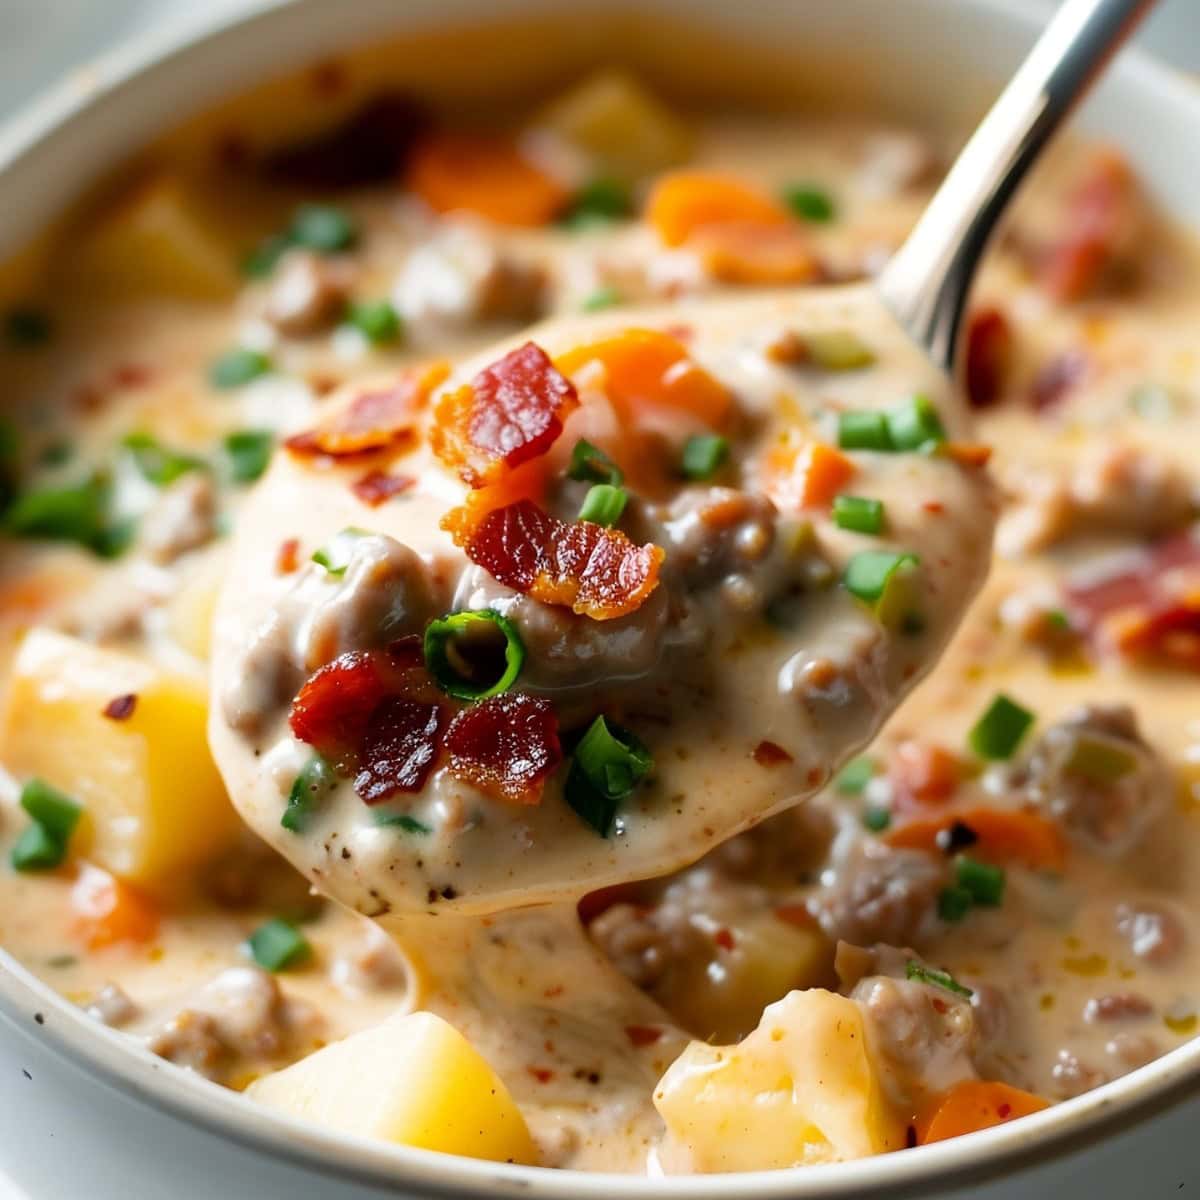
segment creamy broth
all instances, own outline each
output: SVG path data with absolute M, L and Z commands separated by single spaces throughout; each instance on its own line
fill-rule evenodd
M 1194 1030 L 1195 608 L 1187 584 L 1200 556 L 1192 542 L 1198 257 L 1109 150 L 1064 147 L 1025 199 L 985 269 L 968 332 L 968 390 L 977 423 L 860 287 L 901 240 L 935 184 L 943 149 L 934 137 L 857 120 L 678 116 L 629 85 L 586 102 L 643 130 L 623 180 L 567 102 L 512 114 L 518 149 L 487 131 L 467 155 L 503 154 L 502 184 L 473 198 L 420 157 L 439 135 L 392 98 L 373 118 L 396 162 L 383 182 L 340 139 L 263 159 L 221 116 L 218 167 L 195 128 L 70 235 L 46 285 L 15 308 L 2 365 L 12 423 L 10 532 L 0 564 L 0 621 L 6 673 L 0 943 L 64 995 L 181 1066 L 333 1127 L 365 1131 L 331 1110 L 355 1036 L 389 1038 L 406 1013 L 434 1013 L 499 1077 L 490 1089 L 455 1058 L 460 1106 L 503 1135 L 416 1134 L 416 1116 L 364 1130 L 450 1151 L 595 1170 L 678 1172 L 767 1168 L 879 1153 L 998 1122 L 1097 1085 L 1163 1053 Z M 616 520 L 631 546 L 665 550 L 657 582 L 622 614 L 576 612 L 484 567 L 478 544 L 439 525 L 477 490 L 438 440 L 458 391 L 530 338 L 578 396 L 536 465 L 537 502 L 566 532 L 615 461 L 628 499 Z M 487 705 L 444 695 L 402 642 L 445 614 L 486 609 L 505 617 L 526 652 L 514 694 L 554 713 L 539 769 L 506 796 L 469 753 L 448 752 L 446 727 Z M 605 343 L 648 327 L 684 382 L 682 402 L 621 394 Z M 426 394 L 405 425 L 350 456 L 336 445 L 357 402 L 407 381 Z M 676 237 L 663 187 L 680 171 L 750 191 Z M 607 796 L 570 790 L 597 716 L 637 769 Z M 996 515 L 1000 557 L 941 661 L 865 753 L 831 779 L 941 651 L 983 576 Z M 912 554 L 881 603 L 845 586 L 861 552 Z M 384 703 L 418 705 L 437 733 L 401 743 L 363 730 Z M 67 794 L 85 814 L 56 846 L 54 804 L 29 795 L 32 778 Z M 381 1068 L 363 1081 L 364 1106 L 407 1085 Z M 712 459 L 680 478 L 688 440 L 716 436 Z M 351 737 L 344 730 L 362 680 L 381 690 Z M 581 480 L 570 478 L 581 438 L 601 451 Z M 496 195 L 545 214 L 496 220 Z M 822 491 L 811 447 L 824 447 L 836 481 Z M 516 333 L 545 316 L 569 317 L 548 336 Z M 834 516 L 835 495 L 882 502 L 872 506 Z M 739 300 L 730 318 L 698 301 L 711 293 Z M 1012 704 L 971 734 L 998 692 Z M 490 484 L 512 468 L 484 458 Z

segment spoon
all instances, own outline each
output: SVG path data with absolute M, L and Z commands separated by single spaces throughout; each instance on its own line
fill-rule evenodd
M 705 559 L 733 553 L 742 542 L 710 540 L 690 559 L 703 491 L 693 488 L 662 503 L 632 502 L 624 527 L 652 529 L 667 548 L 661 586 L 637 611 L 613 621 L 591 620 L 511 592 L 453 548 L 438 522 L 466 491 L 422 443 L 404 457 L 399 470 L 421 481 L 403 503 L 368 509 L 350 490 L 361 466 L 319 466 L 282 453 L 243 510 L 214 627 L 211 744 L 231 797 L 246 821 L 323 890 L 367 915 L 393 921 L 432 910 L 474 915 L 577 898 L 589 890 L 668 873 L 825 785 L 834 768 L 865 743 L 935 660 L 986 573 L 995 504 L 984 473 L 933 453 L 864 453 L 855 458 L 855 491 L 886 505 L 885 546 L 912 589 L 892 622 L 851 596 L 848 571 L 865 543 L 820 512 L 770 515 L 769 537 L 753 533 L 754 496 L 742 526 L 758 557 L 706 577 Z M 901 396 L 928 396 L 952 441 L 968 435 L 967 415 L 950 382 L 966 293 L 986 242 L 1021 179 L 1064 117 L 1150 4 L 1150 0 L 1067 0 L 961 155 L 910 237 L 875 285 L 812 289 L 554 319 L 525 334 L 555 357 L 631 328 L 689 327 L 692 358 L 737 393 L 745 426 L 760 431 L 759 447 L 791 437 L 829 443 L 831 408 L 879 417 Z M 416 633 L 439 612 L 493 608 L 519 627 L 528 652 L 519 685 L 553 698 L 562 728 L 583 731 L 600 714 L 616 712 L 651 747 L 656 771 L 604 823 L 571 799 L 559 770 L 536 805 L 490 802 L 440 768 L 393 810 L 368 807 L 347 781 L 333 788 L 302 832 L 280 825 L 288 793 L 312 751 L 290 735 L 287 707 L 300 685 L 331 656 L 311 653 L 314 627 L 337 639 L 387 572 L 411 572 L 406 585 L 390 580 Z M 800 343 L 830 330 L 853 330 L 874 352 L 872 368 L 823 377 L 772 365 L 763 355 L 762 338 L 791 335 Z M 602 386 L 587 384 L 585 370 L 575 377 L 583 400 L 545 460 L 561 480 L 571 446 L 613 421 Z M 306 566 L 297 577 L 281 577 L 274 566 L 281 543 L 294 542 L 304 560 L 349 527 L 366 527 L 340 579 Z M 512 342 L 459 366 L 446 389 L 465 383 L 510 349 Z M 766 587 L 798 601 L 768 623 Z M 750 494 L 766 469 L 761 462 L 743 468 Z M 554 657 L 570 647 L 565 681 Z M 608 428 L 614 455 L 628 449 Z M 777 398 L 792 384 L 785 412 Z

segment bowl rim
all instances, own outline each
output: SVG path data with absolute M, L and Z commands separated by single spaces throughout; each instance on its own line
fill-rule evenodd
M 452 1156 L 325 1130 L 266 1108 L 156 1056 L 127 1037 L 94 1021 L 0 947 L 0 1020 L 74 1068 L 136 1101 L 245 1148 L 334 1180 L 376 1187 L 421 1189 L 423 1194 L 478 1200 L 528 1196 L 544 1200 L 610 1200 L 617 1191 L 626 1200 L 729 1200 L 730 1175 L 650 1177 L 514 1166 Z M 1200 1093 L 1200 1040 L 1199 1036 L 1123 1077 L 1022 1120 L 929 1146 L 842 1163 L 737 1174 L 736 1191 L 750 1200 L 792 1200 L 800 1191 L 809 1200 L 849 1200 L 886 1190 L 896 1200 L 927 1196 L 931 1188 L 966 1187 L 1050 1162 L 1132 1129 Z M 305 0 L 247 0 L 239 8 L 209 13 L 202 6 L 153 26 L 67 75 L 0 125 L 0 172 L 7 172 L 105 95 L 136 84 L 140 76 L 231 32 L 282 16 Z M 1200 130 L 1200 92 L 1178 72 L 1131 47 L 1110 70 L 1160 102 L 1189 111 Z M 955 0 L 1030 37 L 1047 20 L 1048 10 L 1036 0 Z

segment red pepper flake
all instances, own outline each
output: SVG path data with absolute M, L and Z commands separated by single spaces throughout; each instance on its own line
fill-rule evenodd
M 565 986 L 558 984 L 545 989 L 543 994 L 545 999 L 554 999 L 565 993 Z
M 540 803 L 545 780 L 562 760 L 557 718 L 549 701 L 521 693 L 506 693 L 489 698 L 460 711 L 451 722 L 446 738 L 450 773 L 496 799 L 511 803 L 533 805 Z
M 299 552 L 300 544 L 298 538 L 290 538 L 283 541 L 279 546 L 276 557 L 276 573 L 281 574 L 290 574 L 297 570 L 299 565 Z
M 921 506 L 923 510 L 933 515 L 942 515 L 945 511 L 945 507 L 943 503 L 939 501 L 925 501 Z
M 471 559 L 501 583 L 544 603 L 559 605 L 597 620 L 609 620 L 637 610 L 657 586 L 664 551 L 651 543 L 638 547 L 623 532 L 583 521 L 566 524 L 542 510 L 530 500 L 521 500 L 478 517 L 469 506 L 451 511 L 441 522 Z
M 654 1044 L 661 1039 L 663 1032 L 661 1028 L 636 1025 L 625 1026 L 625 1032 L 631 1044 L 636 1048 L 642 1048 Z
M 549 1083 L 554 1077 L 555 1073 L 552 1069 L 541 1067 L 527 1066 L 526 1070 L 534 1079 L 543 1084 Z
M 930 999 L 931 1007 L 940 1015 L 945 1015 L 949 1010 L 949 1006 L 939 997 L 935 996 Z
M 727 928 L 723 927 L 716 931 L 714 935 L 714 941 L 716 945 L 727 951 L 732 951 L 735 947 L 735 941 L 733 933 Z
M 794 761 L 793 757 L 790 753 L 773 741 L 764 740 L 759 742 L 752 752 L 752 756 L 759 765 L 770 768 Z
M 996 1111 L 998 1116 L 1003 1120 L 1007 1120 L 1011 1115 L 1013 1110 L 1011 1104 L 1004 1102 L 997 1106 Z
M 371 507 L 378 507 L 388 500 L 412 488 L 417 481 L 413 476 L 393 475 L 373 469 L 351 484 L 351 490 L 359 500 Z
M 969 319 L 965 341 L 965 388 L 969 404 L 976 409 L 993 406 L 1000 398 L 1011 367 L 1013 342 L 1011 326 L 1005 314 L 998 308 L 988 307 L 975 312 Z
M 546 453 L 561 433 L 564 419 L 579 405 L 578 395 L 573 384 L 560 372 L 542 349 L 530 341 L 477 374 L 470 385 L 448 394 L 438 404 L 430 441 L 437 456 L 473 488 L 495 481 L 505 471 Z
M 108 702 L 102 711 L 103 715 L 111 720 L 122 721 L 129 719 L 134 713 L 137 703 L 137 695 L 133 693 L 127 693 L 115 697 Z
M 387 800 L 399 792 L 414 793 L 422 789 L 439 753 L 446 715 L 440 705 L 397 697 L 385 701 L 370 715 L 359 751 L 360 769 L 354 781 L 355 791 L 366 804 L 373 805 Z

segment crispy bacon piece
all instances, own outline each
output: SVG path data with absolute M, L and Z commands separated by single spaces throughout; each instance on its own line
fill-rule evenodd
M 359 753 L 360 768 L 354 782 L 355 791 L 366 804 L 372 805 L 385 801 L 399 792 L 413 793 L 421 790 L 438 757 L 445 725 L 445 713 L 441 705 L 396 696 L 384 701 L 371 715 L 366 727 Z
M 378 507 L 389 499 L 410 489 L 415 485 L 416 480 L 413 476 L 395 475 L 373 469 L 351 484 L 351 490 L 359 500 L 371 507 Z
M 289 721 L 293 734 L 300 740 L 312 745 L 328 757 L 343 761 L 355 752 L 365 733 L 372 714 L 391 693 L 396 681 L 394 671 L 384 651 L 352 651 L 339 656 L 321 668 L 307 680 L 293 701 Z
M 471 384 L 445 396 L 437 406 L 430 442 L 439 458 L 473 488 L 493 482 L 507 470 L 545 454 L 562 432 L 564 418 L 580 403 L 574 385 L 558 371 L 542 349 L 530 341 L 477 374 Z
M 487 570 L 497 581 L 542 602 L 571 608 L 574 612 L 599 620 L 613 619 L 635 611 L 656 588 L 664 552 L 652 544 L 637 546 L 622 532 L 582 520 L 568 524 L 545 512 L 530 500 L 522 499 L 474 518 L 469 508 L 452 510 L 441 523 L 472 561 Z
M 446 738 L 450 772 L 492 797 L 509 803 L 532 805 L 540 803 L 544 782 L 562 760 L 557 718 L 549 700 L 520 693 L 504 693 L 461 710 L 451 722 Z
M 794 761 L 793 756 L 785 749 L 773 741 L 763 740 L 758 743 L 752 752 L 755 762 L 764 767 L 773 767 Z
M 286 448 L 295 455 L 344 457 L 388 449 L 398 449 L 416 438 L 420 415 L 433 389 L 445 379 L 448 369 L 444 363 L 437 363 L 418 370 L 407 372 L 391 387 L 365 390 L 340 406 L 314 429 L 294 435 L 285 441 Z
M 969 404 L 975 408 L 985 408 L 994 405 L 1000 397 L 1011 366 L 1013 342 L 1011 326 L 1004 312 L 995 307 L 986 307 L 972 314 L 967 327 L 965 346 L 965 388 Z

